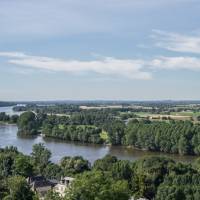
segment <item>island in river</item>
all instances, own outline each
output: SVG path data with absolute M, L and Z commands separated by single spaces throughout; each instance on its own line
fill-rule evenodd
M 52 153 L 52 161 L 57 162 L 64 156 L 75 156 L 79 155 L 90 161 L 92 164 L 96 160 L 103 157 L 108 154 L 116 156 L 120 159 L 127 160 L 135 160 L 141 157 L 149 155 L 164 155 L 174 159 L 178 161 L 185 161 L 189 162 L 193 161 L 198 157 L 194 156 L 182 156 L 175 154 L 167 154 L 158 152 L 154 152 L 137 150 L 131 148 L 127 148 L 122 146 L 112 146 L 92 144 L 84 144 L 76 142 L 67 142 L 62 140 L 58 140 L 53 138 L 44 138 L 40 135 L 28 137 L 17 136 L 18 129 L 16 125 L 5 125 L 0 124 L 0 147 L 11 146 L 16 146 L 19 150 L 25 154 L 30 154 L 32 150 L 32 145 L 39 143 L 44 143 L 46 147 L 50 149 Z M 19 114 L 12 111 L 12 107 L 1 107 L 0 112 L 5 112 L 8 114 Z

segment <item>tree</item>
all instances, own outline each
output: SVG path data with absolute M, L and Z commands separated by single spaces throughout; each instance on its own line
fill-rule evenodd
M 28 156 L 20 155 L 16 158 L 16 159 L 14 163 L 14 171 L 16 175 L 20 175 L 25 177 L 32 176 L 33 172 L 33 165 L 32 165 L 29 157 Z
M 51 190 L 46 194 L 46 195 L 44 199 L 45 200 L 63 200 L 63 198 L 59 196 L 59 194 Z
M 116 178 L 117 179 L 121 180 L 124 179 L 130 181 L 132 176 L 133 176 L 133 172 L 132 167 L 133 165 L 128 161 L 122 160 L 120 160 L 115 163 L 113 165 L 110 170 L 111 170 L 112 176 Z
M 138 197 L 144 197 L 148 199 L 153 199 L 156 194 L 157 190 L 157 187 L 162 183 L 170 168 L 172 166 L 175 164 L 173 160 L 165 158 L 166 157 L 158 157 L 155 156 L 151 157 L 145 157 L 135 162 L 134 165 L 133 171 L 134 173 L 132 177 L 132 190 L 135 196 Z
M 90 169 L 90 163 L 86 160 L 79 156 L 75 156 L 77 157 L 64 157 L 61 161 L 60 165 L 65 175 L 70 174 L 72 174 L 81 173 Z
M 63 174 L 63 171 L 61 167 L 58 165 L 53 163 L 49 163 L 45 168 L 43 172 L 43 174 L 46 178 L 51 179 L 58 179 L 58 181 Z
M 130 196 L 129 190 L 127 182 L 123 180 L 119 181 L 114 180 L 109 174 L 105 174 L 102 172 L 98 171 L 95 171 L 91 172 L 87 172 L 80 176 L 76 178 L 70 189 L 67 193 L 66 198 L 66 200 L 76 200 L 78 199 L 85 200 L 129 200 Z
M 21 114 L 18 120 L 18 134 L 21 135 L 33 135 L 37 134 L 37 130 L 38 126 L 36 116 L 33 112 L 23 112 L 25 113 Z
M 8 154 L 4 153 L 2 154 L 0 154 L 0 174 L 1 172 L 0 176 L 6 177 L 12 174 L 12 168 L 14 160 L 12 156 Z
M 125 124 L 121 121 L 120 120 L 116 120 L 114 121 L 110 124 L 110 125 L 107 130 L 108 131 L 109 141 L 111 144 L 116 145 L 120 145 L 122 143 L 122 139 L 124 135 Z
M 31 191 L 29 186 L 27 182 L 24 177 L 18 176 L 14 176 L 9 178 L 8 177 L 7 185 L 8 183 L 9 195 L 8 194 L 6 198 L 12 200 L 33 200 L 34 197 L 34 193 Z
M 19 116 L 17 115 L 12 115 L 10 118 L 11 123 L 17 123 L 17 122 L 19 118 Z
M 179 153 L 179 154 L 184 155 L 188 154 L 189 152 L 189 148 L 187 139 L 183 136 L 179 139 L 178 147 Z
M 4 178 L 0 176 L 0 199 L 4 199 L 2 198 L 5 197 L 7 194 L 8 190 L 6 186 Z
M 108 155 L 107 154 L 104 158 L 96 160 L 93 166 L 93 169 L 97 170 L 108 171 L 112 168 L 114 163 L 117 163 L 117 158 L 114 156 Z
M 32 152 L 31 154 L 33 159 L 34 164 L 37 168 L 39 173 L 42 173 L 43 172 L 45 167 L 47 166 L 50 161 L 51 156 L 51 152 L 45 147 L 43 143 L 41 143 L 33 145 Z

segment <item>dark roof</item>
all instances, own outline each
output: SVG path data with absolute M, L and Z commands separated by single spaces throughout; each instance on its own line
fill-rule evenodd
M 46 180 L 44 176 L 32 176 L 34 177 L 30 177 L 29 180 L 31 182 L 38 181 L 42 181 Z
M 52 182 L 46 179 L 45 177 L 41 176 L 33 176 L 35 177 L 31 177 L 30 176 L 29 181 L 30 186 L 34 188 L 35 189 L 42 187 L 49 187 L 47 186 L 53 187 L 55 184 Z
M 49 181 L 46 180 L 42 181 L 37 181 L 33 182 L 33 184 L 34 188 L 45 187 L 50 186 L 51 187 L 54 185 Z

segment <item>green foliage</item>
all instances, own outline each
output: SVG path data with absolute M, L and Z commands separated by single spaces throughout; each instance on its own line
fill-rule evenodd
M 38 130 L 38 123 L 36 117 L 36 115 L 32 112 L 23 112 L 25 113 L 21 114 L 18 120 L 18 134 L 21 135 L 33 135 L 37 134 Z
M 44 169 L 43 169 L 42 173 L 46 178 L 51 179 L 55 179 L 59 180 L 60 178 L 64 173 L 61 167 L 59 167 L 61 166 L 54 163 L 48 163 Z
M 43 145 L 45 144 L 40 143 L 38 144 L 33 145 L 32 151 L 32 155 L 31 153 L 33 160 L 33 162 L 36 167 L 38 171 L 38 172 L 42 174 L 45 168 L 48 164 L 50 161 L 51 156 L 51 152 Z
M 24 177 L 32 176 L 33 174 L 33 164 L 32 166 L 30 157 L 22 155 L 20 155 L 15 159 L 14 166 L 14 172 L 16 175 L 20 175 Z
M 115 156 L 107 155 L 102 159 L 99 159 L 94 162 L 93 168 L 94 170 L 109 171 L 112 167 L 114 163 L 117 163 L 117 158 Z
M 199 200 L 200 194 L 200 175 L 194 172 L 192 173 L 188 173 L 187 171 L 187 173 L 179 175 L 174 174 L 170 174 L 169 176 L 165 178 L 164 182 L 158 187 L 158 191 L 156 195 L 156 200 L 172 200 L 170 199 L 177 200 L 181 199 L 186 200 L 191 200 L 189 199 L 195 200 Z
M 11 146 L 12 147 L 6 147 L 5 149 L 1 149 L 0 152 L 0 176 L 7 177 L 13 173 L 13 168 L 16 157 L 20 154 L 19 153 L 15 147 Z
M 50 190 L 45 197 L 44 200 L 65 200 L 61 197 L 60 197 L 58 193 L 56 193 L 52 190 Z
M 5 180 L 1 175 L 0 178 L 0 199 L 4 199 L 2 198 L 6 196 L 8 192 L 8 188 L 6 186 Z
M 77 178 L 72 185 L 72 186 L 69 192 L 67 193 L 66 198 L 68 200 L 80 200 L 78 199 L 85 200 L 129 200 L 130 196 L 129 190 L 127 182 L 123 180 L 119 181 L 116 181 L 111 177 L 109 175 L 99 171 L 95 171 L 93 172 L 89 172 L 85 173 Z
M 90 163 L 86 160 L 85 160 L 81 157 L 79 156 L 75 156 L 77 157 L 66 157 L 62 158 L 60 165 L 63 171 L 64 175 L 68 175 L 72 174 L 71 175 L 84 172 L 85 171 L 91 170 L 90 169 Z
M 164 122 L 155 122 L 147 123 L 141 122 L 137 123 L 133 123 L 129 123 L 127 129 L 126 128 L 125 143 L 126 145 L 130 145 L 142 149 L 156 151 L 160 151 L 168 153 L 178 153 L 182 155 L 193 154 L 200 155 L 200 145 L 199 147 L 200 139 L 200 125 L 195 125 L 190 122 L 172 122 L 168 123 Z
M 118 120 L 114 120 L 108 127 L 106 131 L 108 132 L 108 134 L 109 142 L 114 145 L 118 145 L 122 144 L 122 139 L 123 139 L 125 132 L 124 134 L 125 125 L 122 121 Z
M 5 112 L 1 112 L 0 115 L 0 121 L 5 122 L 11 121 L 10 120 L 10 118 L 8 114 L 7 116 Z
M 36 115 L 31 112 L 26 112 L 21 115 L 18 121 L 19 133 L 31 135 L 36 133 L 41 129 L 43 134 L 48 137 L 51 137 L 69 141 L 78 141 L 84 143 L 92 143 L 96 144 L 109 143 L 113 145 L 123 145 L 132 146 L 136 148 L 153 151 L 159 151 L 169 153 L 178 153 L 182 155 L 200 155 L 200 125 L 187 121 L 152 122 L 149 120 L 131 120 L 126 127 L 125 123 L 120 118 L 116 119 L 117 113 L 111 110 L 88 110 L 86 111 L 74 112 L 69 116 L 61 116 L 51 115 L 49 116 L 40 112 Z M 106 131 L 106 134 L 102 134 L 102 131 Z
M 24 177 L 18 176 L 15 176 L 8 178 L 7 183 L 9 191 L 9 194 L 3 199 L 20 200 L 33 200 L 34 194 L 30 189 L 30 188 L 27 182 Z
M 17 123 L 19 116 L 18 115 L 14 115 L 10 116 L 5 113 L 6 112 L 1 112 L 0 115 L 0 122 L 13 123 Z
M 72 112 L 80 112 L 79 105 L 65 104 L 50 105 L 50 106 L 45 103 L 45 105 L 37 105 L 32 103 L 30 104 L 25 105 L 27 106 L 16 106 L 12 109 L 15 111 L 29 111 L 31 110 L 37 113 L 41 113 L 58 114 L 68 114 Z M 1 106 L 1 101 L 0 104 Z M 42 102 L 40 103 L 42 104 Z
M 112 176 L 116 178 L 116 179 L 123 180 L 123 179 L 129 181 L 129 183 L 131 182 L 131 178 L 134 174 L 133 168 L 133 164 L 128 161 L 124 160 L 118 160 L 117 162 L 112 165 L 111 170 Z
M 48 137 L 52 137 L 66 140 L 71 141 L 79 141 L 85 143 L 93 143 L 98 144 L 103 142 L 100 135 L 102 131 L 101 130 L 101 129 L 94 126 L 84 125 L 68 125 L 64 126 L 61 128 L 58 127 L 60 126 L 53 126 L 48 124 L 44 124 L 42 132 Z
M 198 159 L 197 158 L 193 164 L 193 167 L 200 172 L 200 158 L 199 158 Z
M 108 133 L 107 132 L 102 130 L 101 134 L 100 135 L 101 139 L 106 142 L 108 141 Z
M 145 197 L 149 199 L 151 199 L 155 196 L 157 188 L 162 181 L 163 181 L 165 177 L 168 173 L 171 166 L 175 164 L 172 160 L 162 157 L 148 157 L 139 160 L 135 162 L 134 167 L 134 173 L 132 179 L 132 189 L 135 196 L 140 197 Z
M 37 175 L 42 175 L 49 179 L 55 179 L 60 180 L 61 176 L 70 176 L 75 177 L 75 179 L 64 198 L 60 198 L 57 194 L 52 191 L 49 191 L 45 200 L 129 200 L 132 195 L 136 198 L 144 197 L 150 200 L 172 200 L 198 200 L 200 193 L 200 183 L 199 160 L 197 160 L 192 166 L 191 164 L 177 163 L 169 158 L 153 156 L 155 157 L 145 157 L 134 162 L 119 160 L 116 157 L 108 155 L 103 158 L 96 161 L 92 168 L 89 162 L 81 157 L 64 157 L 59 164 L 54 164 L 49 161 L 51 153 L 49 151 L 43 144 L 38 144 L 33 146 L 33 151 L 32 156 L 26 156 L 18 152 L 16 148 L 12 147 L 8 147 L 4 149 L 0 149 L 0 199 L 15 200 L 38 200 L 37 196 L 32 193 L 24 177 L 30 176 L 34 173 Z

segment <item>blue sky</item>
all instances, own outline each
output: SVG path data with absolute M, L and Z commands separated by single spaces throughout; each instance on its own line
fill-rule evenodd
M 194 0 L 83 0 L 14 0 L 0 0 L 0 100 L 31 100 L 104 99 L 134 100 L 187 99 L 200 99 L 200 28 L 199 24 L 200 18 L 200 0 Z

